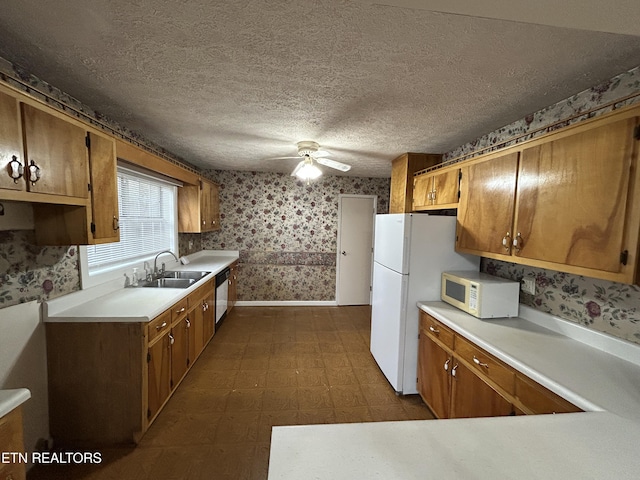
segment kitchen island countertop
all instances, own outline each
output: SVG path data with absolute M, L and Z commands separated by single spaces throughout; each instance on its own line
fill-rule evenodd
M 583 413 L 486 418 L 273 427 L 269 471 L 269 480 L 308 478 L 332 480 L 361 478 L 372 479 L 523 479 L 636 479 L 640 470 L 640 460 L 635 447 L 640 434 L 640 346 L 582 331 L 555 319 L 524 309 L 532 318 L 479 320 L 441 302 L 419 302 L 419 307 L 497 357 L 584 409 Z M 599 347 L 584 342 L 589 335 Z

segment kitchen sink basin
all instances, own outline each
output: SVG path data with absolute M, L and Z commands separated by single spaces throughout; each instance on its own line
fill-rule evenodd
M 149 282 L 145 282 L 141 285 L 142 287 L 157 288 L 180 288 L 182 289 L 187 288 L 197 282 L 197 280 L 192 278 L 160 278 Z
M 161 275 L 165 279 L 190 279 L 199 280 L 206 275 L 210 273 L 206 271 L 166 271 Z

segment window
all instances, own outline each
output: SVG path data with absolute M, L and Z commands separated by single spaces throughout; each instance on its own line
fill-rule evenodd
M 133 267 L 142 267 L 143 261 L 152 259 L 159 252 L 170 249 L 177 254 L 177 189 L 175 184 L 119 165 L 117 179 L 118 183 L 120 242 L 83 247 L 80 251 L 83 288 L 120 276 Z M 99 276 L 100 280 L 94 279 Z

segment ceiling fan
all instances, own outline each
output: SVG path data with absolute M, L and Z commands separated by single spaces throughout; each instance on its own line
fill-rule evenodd
M 297 143 L 298 151 L 298 155 L 303 158 L 297 165 L 290 176 L 296 176 L 309 184 L 310 181 L 315 179 L 322 175 L 322 171 L 314 164 L 316 163 L 345 172 L 349 171 L 352 166 L 327 158 L 328 152 L 321 151 L 318 143 L 313 141 L 302 141 Z

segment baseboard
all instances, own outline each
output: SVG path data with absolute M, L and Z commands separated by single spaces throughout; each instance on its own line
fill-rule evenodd
M 303 306 L 307 307 L 314 306 L 337 306 L 337 302 L 334 300 L 330 301 L 237 301 L 235 305 L 238 306 Z

